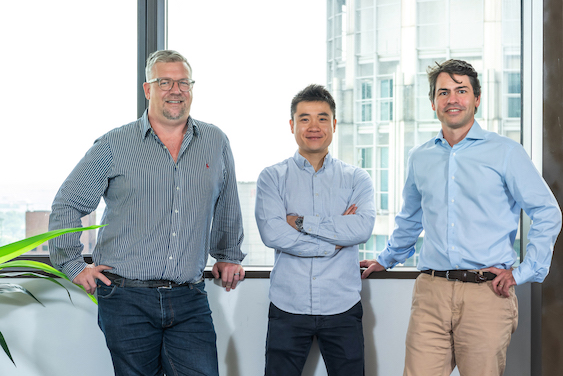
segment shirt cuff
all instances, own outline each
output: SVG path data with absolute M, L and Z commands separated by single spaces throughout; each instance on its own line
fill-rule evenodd
M 63 266 L 61 270 L 70 280 L 71 282 L 86 268 L 88 264 L 82 260 L 82 261 L 77 260 L 68 263 Z
M 317 235 L 319 231 L 320 221 L 320 217 L 314 216 L 303 216 L 303 232 L 309 234 Z

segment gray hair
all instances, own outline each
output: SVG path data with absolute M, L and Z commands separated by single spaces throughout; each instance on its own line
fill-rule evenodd
M 176 51 L 172 50 L 159 50 L 150 54 L 147 60 L 145 72 L 147 82 L 148 81 L 153 78 L 152 73 L 153 68 L 156 63 L 182 62 L 186 64 L 189 70 L 190 78 L 191 78 L 192 69 L 186 58 L 182 55 Z

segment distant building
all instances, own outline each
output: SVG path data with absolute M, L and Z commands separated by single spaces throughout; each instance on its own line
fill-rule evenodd
M 385 246 L 394 226 L 394 219 L 401 206 L 406 163 L 409 150 L 435 136 L 441 127 L 432 110 L 428 94 L 427 67 L 451 58 L 469 61 L 478 72 L 482 88 L 481 104 L 475 118 L 484 129 L 491 130 L 520 142 L 521 116 L 521 77 L 520 0 L 327 0 L 327 85 L 336 100 L 337 124 L 333 152 L 339 159 L 365 169 L 372 177 L 376 193 L 377 217 L 372 239 L 360 247 L 360 258 L 374 258 Z M 413 266 L 417 261 L 416 256 L 407 261 Z
M 26 238 L 44 233 L 48 231 L 48 226 L 50 211 L 26 211 L 25 216 L 25 234 Z M 91 231 L 84 231 L 81 235 L 81 240 L 84 245 L 83 253 L 88 254 L 92 252 L 96 242 L 96 231 L 89 230 Z M 44 255 L 49 253 L 48 248 L 48 243 L 46 242 L 27 253 L 30 255 Z M 91 214 L 82 218 L 82 226 L 85 227 L 91 226 L 96 224 L 96 213 L 92 212 Z

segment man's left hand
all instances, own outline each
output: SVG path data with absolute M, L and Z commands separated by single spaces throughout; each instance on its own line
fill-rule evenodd
M 222 286 L 226 288 L 226 291 L 230 291 L 231 289 L 235 289 L 237 285 L 240 281 L 244 280 L 245 275 L 245 271 L 241 265 L 232 263 L 224 262 L 217 262 L 213 265 L 212 272 L 215 279 L 222 278 Z
M 512 286 L 516 285 L 516 283 L 512 273 L 512 269 L 504 270 L 506 269 L 500 269 L 495 267 L 491 267 L 486 269 L 483 269 L 483 271 L 488 271 L 493 273 L 497 275 L 497 276 L 492 282 L 493 289 L 495 293 L 501 296 L 508 297 L 510 296 L 509 289 Z

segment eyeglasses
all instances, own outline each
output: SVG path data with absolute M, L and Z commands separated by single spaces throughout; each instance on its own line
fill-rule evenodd
M 190 79 L 186 79 L 174 80 L 170 78 L 155 78 L 146 82 L 150 84 L 156 82 L 157 82 L 161 90 L 166 91 L 170 91 L 173 87 L 177 81 L 180 91 L 186 92 L 190 91 L 195 83 L 195 81 Z

